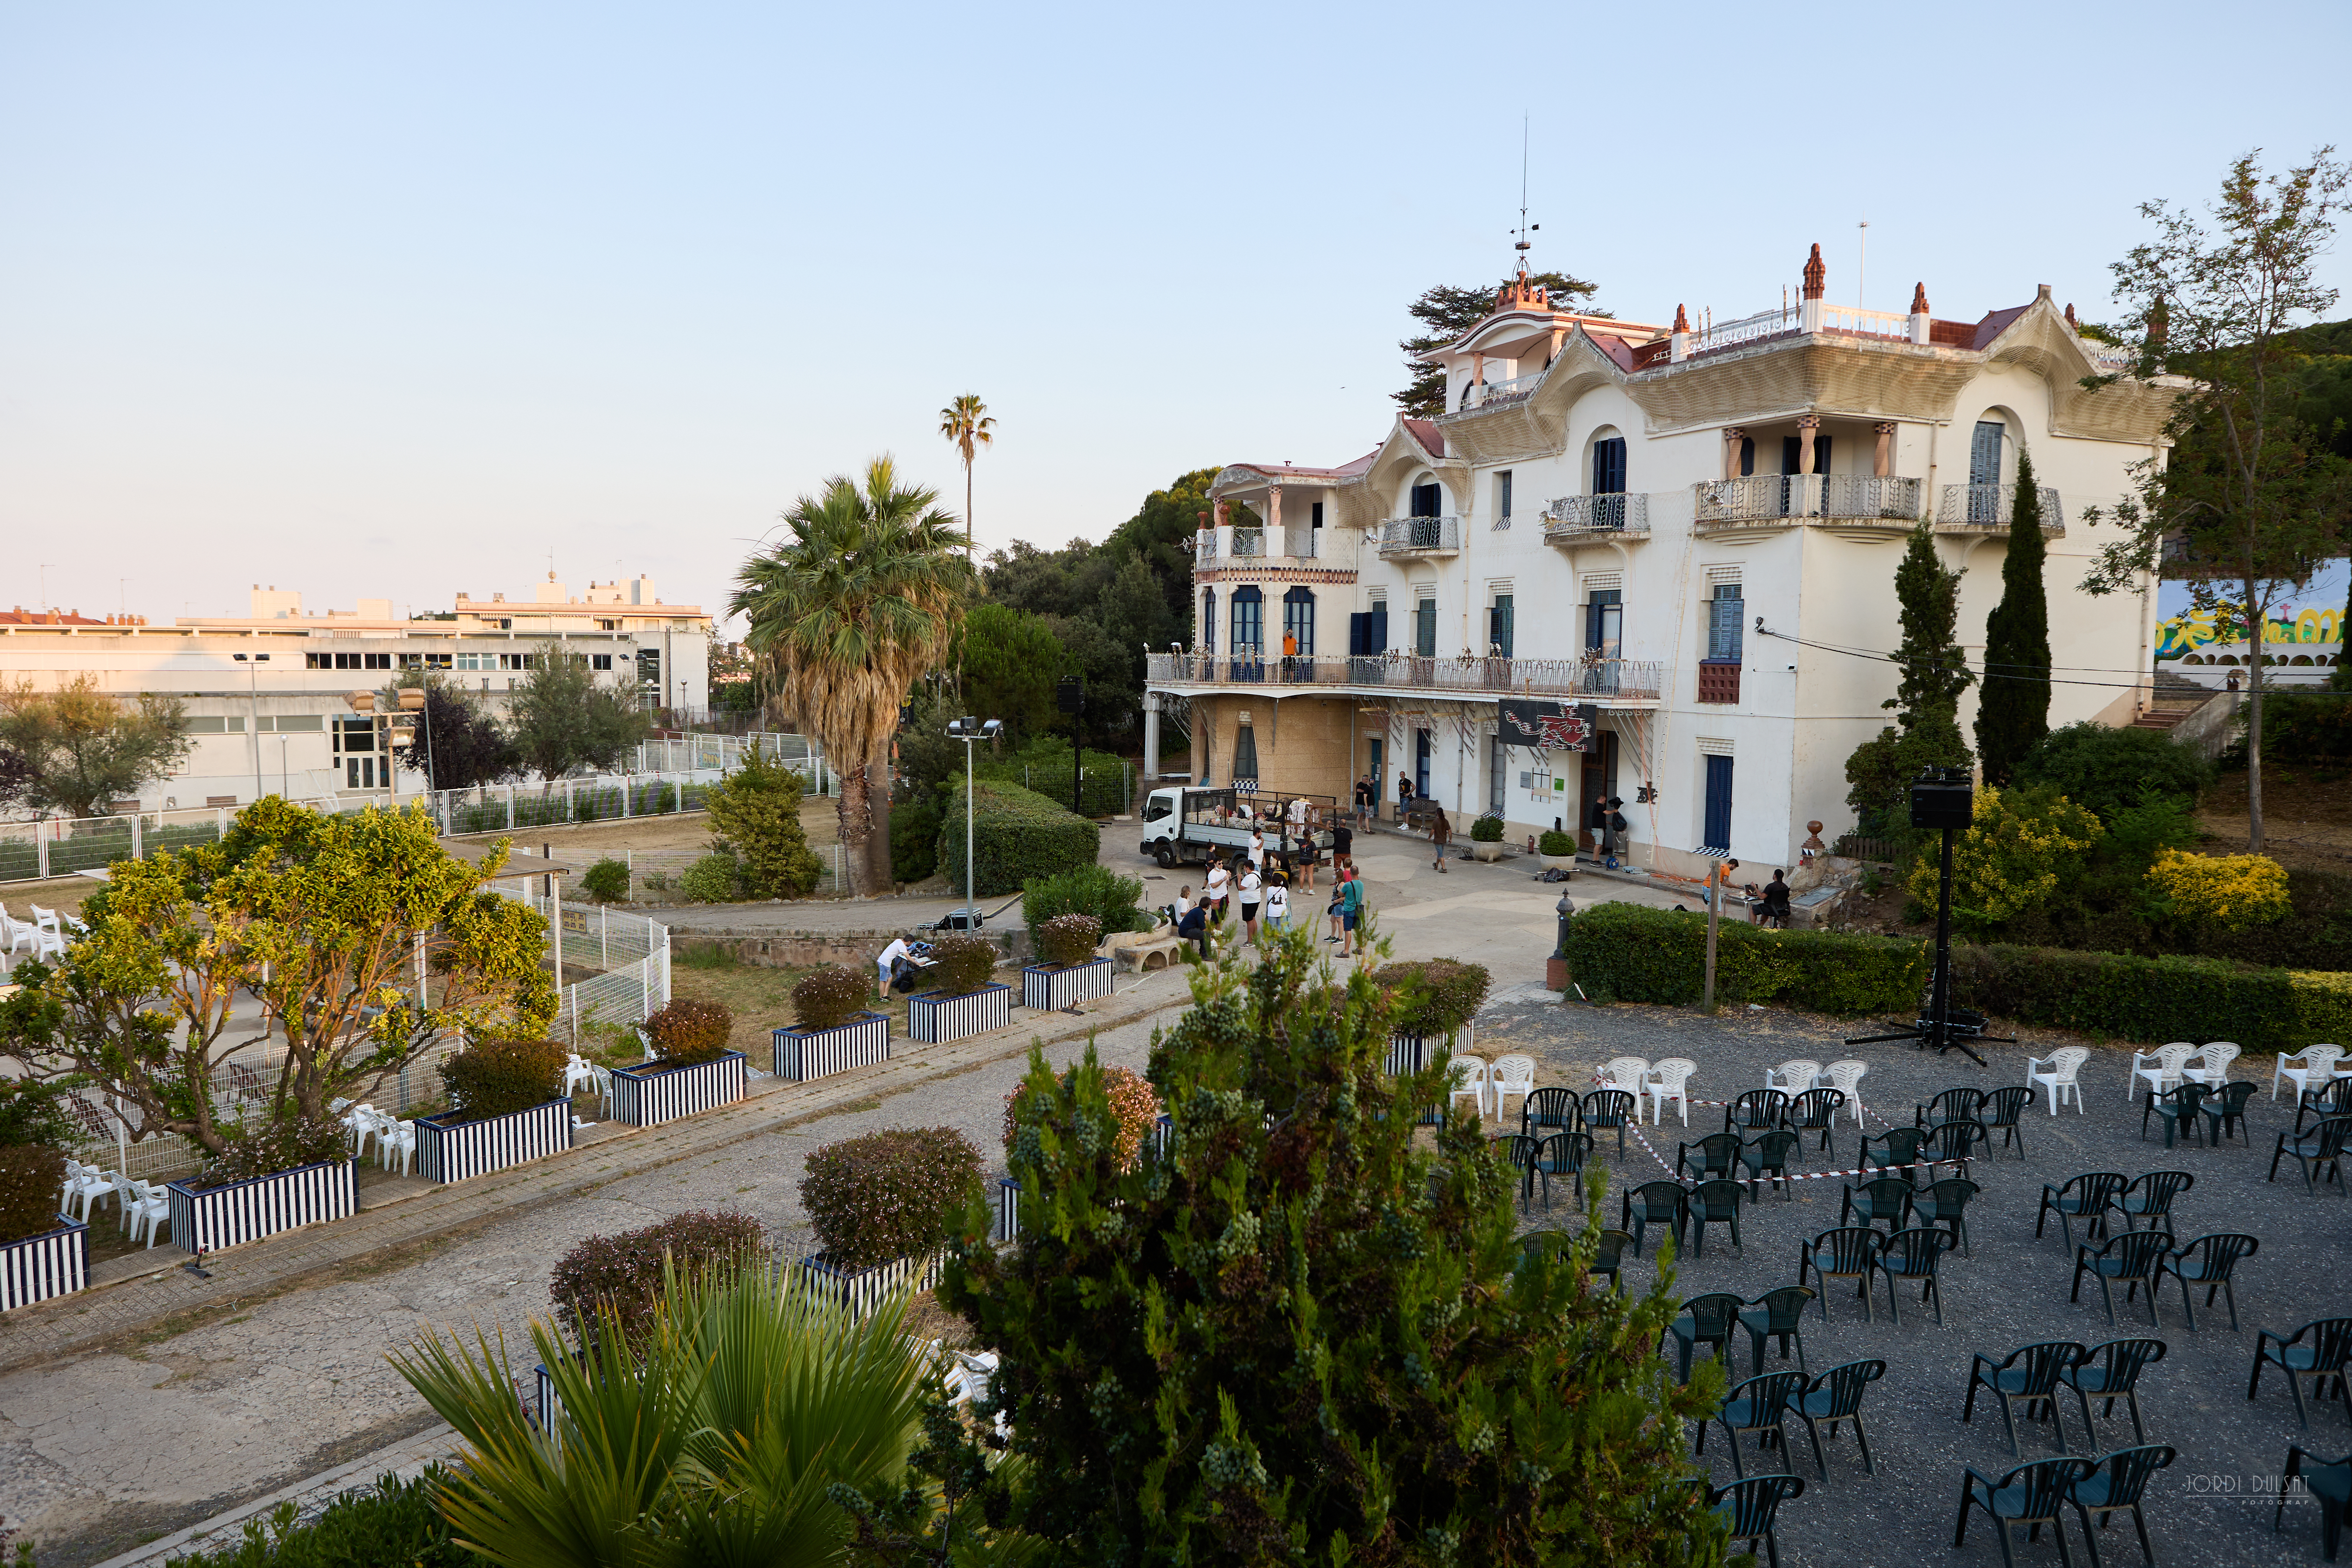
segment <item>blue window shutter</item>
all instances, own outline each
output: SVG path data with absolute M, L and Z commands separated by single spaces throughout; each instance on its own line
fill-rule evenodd
M 1731 821 L 1733 769 L 1734 758 L 1709 754 L 1706 759 L 1704 849 L 1728 854 Z

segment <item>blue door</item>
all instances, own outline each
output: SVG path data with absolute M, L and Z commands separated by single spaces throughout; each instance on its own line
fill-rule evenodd
M 1728 756 L 1708 755 L 1704 759 L 1706 763 L 1704 835 L 1701 847 L 1706 851 L 1728 854 L 1731 820 L 1734 758 Z
M 1427 729 L 1416 729 L 1415 733 L 1415 763 L 1414 784 L 1416 798 L 1425 798 L 1429 795 L 1431 784 L 1431 764 L 1433 750 L 1433 732 Z

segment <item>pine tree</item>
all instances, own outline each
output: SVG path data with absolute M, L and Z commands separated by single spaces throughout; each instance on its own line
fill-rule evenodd
M 1924 524 L 1914 530 L 1895 579 L 1904 634 L 1895 659 L 1900 672 L 1897 694 L 1881 705 L 1895 710 L 1897 721 L 1856 749 L 1847 761 L 1848 803 L 1857 813 L 1862 833 L 1888 835 L 1899 822 L 1907 786 L 1926 767 L 1966 767 L 1973 761 L 1957 720 L 1958 698 L 1975 679 L 1956 640 L 1958 573 L 1943 567 L 1936 554 L 1932 537 Z
M 2051 668 L 2042 510 L 2030 455 L 2021 450 L 2003 576 L 2003 596 L 1988 619 L 1984 684 L 1974 730 L 1986 783 L 2003 787 L 2011 783 L 2016 763 L 2048 732 Z

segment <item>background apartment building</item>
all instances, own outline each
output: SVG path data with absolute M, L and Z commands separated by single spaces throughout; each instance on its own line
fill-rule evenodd
M 2149 700 L 2156 593 L 2091 597 L 2079 590 L 2094 546 L 2079 518 L 2131 489 L 2130 465 L 2163 454 L 2161 426 L 2176 384 L 2079 384 L 2125 369 L 2123 357 L 2084 337 L 2043 287 L 2032 302 L 1963 322 L 1932 317 L 1922 288 L 1906 315 L 1831 306 L 1816 246 L 1799 301 L 1735 321 L 1660 327 L 1554 310 L 1540 287 L 1506 286 L 1489 317 L 1429 359 L 1446 371 L 1448 412 L 1435 420 L 1400 418 L 1373 453 L 1337 468 L 1237 464 L 1216 478 L 1214 518 L 1197 541 L 1194 647 L 1151 657 L 1147 726 L 1179 710 L 1191 726 L 1195 770 L 1209 781 L 1345 796 L 1355 775 L 1374 771 L 1392 808 L 1400 772 L 1462 823 L 1494 811 L 1519 835 L 1589 823 L 1594 802 L 1622 796 L 1640 863 L 1681 873 L 1725 855 L 1790 865 L 1815 819 L 1832 836 L 1851 824 L 1843 762 L 1885 722 L 1900 626 L 1893 577 L 1910 531 L 1927 521 L 1944 563 L 1961 571 L 1959 637 L 1978 656 L 1997 600 L 2020 451 L 2031 447 L 2043 509 L 2052 646 L 2060 678 L 2049 720 L 2127 722 Z M 1505 704 L 1530 704 L 1591 727 L 1574 750 L 1533 748 L 1503 726 Z

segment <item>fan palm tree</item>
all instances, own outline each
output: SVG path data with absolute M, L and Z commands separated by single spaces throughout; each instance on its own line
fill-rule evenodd
M 899 484 L 892 459 L 886 455 L 868 463 L 862 483 L 845 475 L 831 478 L 816 496 L 802 496 L 783 516 L 789 537 L 743 563 L 729 608 L 750 620 L 745 639 L 762 683 L 824 746 L 842 779 L 838 820 L 858 892 L 887 892 L 893 887 L 887 834 L 889 747 L 905 694 L 920 676 L 941 662 L 959 626 L 973 579 L 970 561 L 954 553 L 955 518 L 938 508 L 935 489 Z
M 972 469 L 978 447 L 992 444 L 992 432 L 995 421 L 987 416 L 985 405 L 976 394 L 961 395 L 940 412 L 940 435 L 958 448 L 967 473 L 967 505 L 964 516 L 967 556 L 971 552 Z

